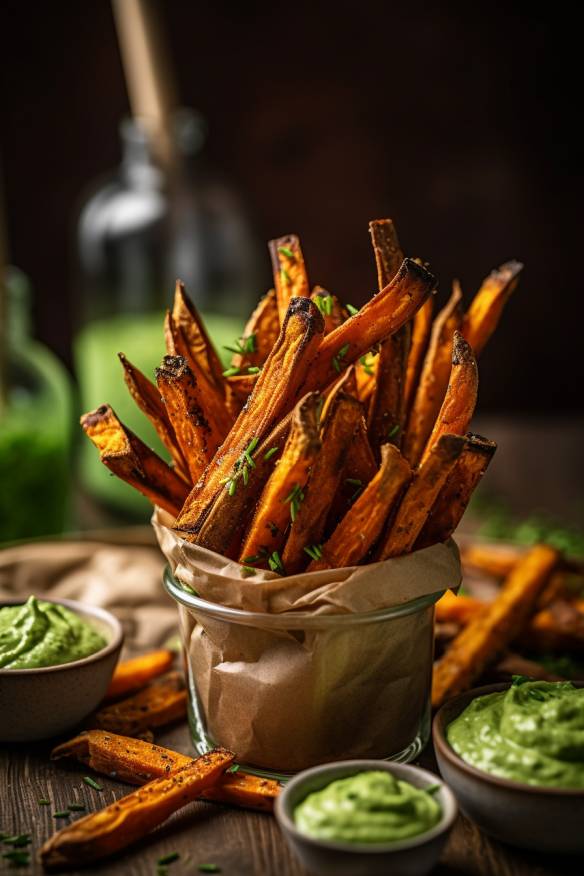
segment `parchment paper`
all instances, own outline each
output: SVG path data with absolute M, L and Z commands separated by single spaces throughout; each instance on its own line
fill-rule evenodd
M 264 614 L 253 627 L 211 618 L 206 612 L 178 606 L 194 710 L 212 741 L 235 751 L 240 762 L 289 773 L 322 762 L 355 757 L 388 757 L 411 744 L 427 714 L 433 651 L 433 606 L 411 615 L 369 624 L 337 625 L 329 615 L 358 614 L 404 603 L 421 596 L 460 586 L 461 571 L 458 550 L 453 541 L 381 563 L 282 578 L 268 571 L 247 578 L 241 566 L 215 553 L 185 542 L 165 524 L 171 522 L 158 510 L 152 519 L 157 538 L 175 576 L 208 601 Z M 273 629 L 274 617 L 300 612 L 310 612 L 311 618 L 305 629 Z

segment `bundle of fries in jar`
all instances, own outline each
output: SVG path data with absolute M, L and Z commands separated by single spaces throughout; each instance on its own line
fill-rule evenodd
M 159 434 L 171 461 L 164 461 L 125 426 L 107 404 L 81 418 L 82 427 L 100 452 L 102 463 L 174 518 L 173 527 L 184 539 L 238 561 L 248 576 L 260 568 L 284 575 L 384 561 L 445 540 L 453 533 L 496 448 L 496 443 L 467 431 L 476 405 L 478 384 L 477 358 L 496 327 L 505 304 L 517 284 L 522 265 L 511 261 L 489 274 L 466 310 L 458 282 L 445 306 L 434 316 L 435 278 L 422 261 L 404 257 L 391 219 L 373 221 L 369 225 L 380 290 L 359 310 L 318 286 L 311 290 L 299 240 L 293 234 L 269 242 L 275 287 L 261 300 L 234 347 L 230 368 L 225 369 L 182 283 L 177 282 L 173 307 L 164 320 L 166 352 L 153 383 L 120 353 L 125 380 L 132 397 Z

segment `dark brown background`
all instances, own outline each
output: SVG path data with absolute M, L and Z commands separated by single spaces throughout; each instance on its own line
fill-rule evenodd
M 577 33 L 561 3 L 540 11 L 540 3 L 396 3 L 386 2 L 196 3 L 167 0 L 163 5 L 183 103 L 199 108 L 210 124 L 206 156 L 244 194 L 255 215 L 257 234 L 261 240 L 293 230 L 301 235 L 312 278 L 357 304 L 375 287 L 366 226 L 368 218 L 393 215 L 408 253 L 426 257 L 440 276 L 443 296 L 455 274 L 469 295 L 490 268 L 513 256 L 527 263 L 523 281 L 482 364 L 481 410 L 568 411 L 581 407 L 580 364 L 582 293 L 580 273 L 582 177 L 575 122 L 580 102 Z M 117 123 L 127 110 L 127 98 L 110 7 L 108 1 L 37 3 L 6 2 L 1 15 L 3 83 L 1 153 L 13 261 L 32 276 L 37 295 L 35 316 L 38 334 L 65 358 L 69 359 L 72 237 L 76 207 L 87 183 L 116 164 L 119 157 Z

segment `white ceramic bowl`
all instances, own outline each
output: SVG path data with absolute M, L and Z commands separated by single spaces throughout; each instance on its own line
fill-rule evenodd
M 299 773 L 284 788 L 276 800 L 275 815 L 290 847 L 309 872 L 323 876 L 417 876 L 428 874 L 437 861 L 457 814 L 456 800 L 446 785 L 435 775 L 418 767 L 379 760 L 353 760 L 319 766 Z M 437 784 L 441 786 L 434 797 L 442 808 L 442 816 L 438 824 L 420 835 L 391 843 L 361 844 L 320 840 L 306 835 L 297 829 L 293 815 L 295 807 L 311 793 L 323 788 L 333 781 L 370 770 L 384 771 L 419 788 L 425 788 Z
M 93 626 L 107 641 L 106 646 L 88 657 L 55 666 L 29 669 L 0 669 L 0 742 L 22 742 L 50 738 L 71 729 L 86 717 L 103 699 L 118 660 L 123 641 L 123 631 L 120 623 L 109 611 L 66 599 L 53 599 L 39 596 L 43 601 L 56 603 L 67 607 Z M 0 607 L 23 604 L 23 599 L 5 598 L 0 601 Z

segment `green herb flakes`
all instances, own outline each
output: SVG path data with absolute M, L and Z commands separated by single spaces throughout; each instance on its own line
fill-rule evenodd
M 83 782 L 93 789 L 97 791 L 103 791 L 103 787 L 99 784 L 92 778 L 88 776 L 83 776 Z
M 292 260 L 296 259 L 295 258 L 294 252 L 288 247 L 284 246 L 279 246 L 278 248 L 278 252 L 284 255 L 288 258 Z
M 206 873 L 221 873 L 222 871 L 220 867 L 216 864 L 212 863 L 204 863 L 197 866 L 198 867 L 199 872 Z
M 279 448 L 277 446 L 271 448 L 265 453 L 264 458 L 263 456 L 264 461 L 268 461 L 278 452 Z
M 346 304 L 346 309 L 351 317 L 352 316 L 353 316 L 359 312 L 359 308 L 357 308 L 350 304 Z
M 158 859 L 157 864 L 159 866 L 165 866 L 179 859 L 181 855 L 177 852 L 172 852 Z
M 270 570 L 277 573 L 281 575 L 285 574 L 284 568 L 280 557 L 278 552 L 274 551 L 268 559 L 268 563 Z

